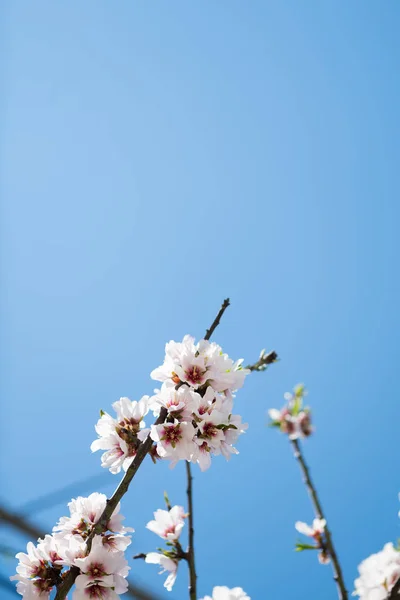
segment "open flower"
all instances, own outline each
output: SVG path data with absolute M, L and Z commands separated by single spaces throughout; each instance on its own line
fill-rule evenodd
M 151 430 L 151 437 L 157 444 L 157 452 L 161 458 L 171 458 L 173 467 L 179 460 L 190 460 L 195 450 L 195 446 L 193 441 L 195 430 L 191 422 L 176 422 L 174 423 L 165 423 L 158 425 L 152 425 Z
M 162 385 L 161 390 L 156 391 L 156 394 L 149 399 L 149 404 L 154 413 L 154 416 L 158 416 L 162 407 L 166 408 L 169 415 L 173 418 L 180 421 L 190 421 L 194 410 L 201 397 L 187 386 L 181 386 L 176 390 L 177 385 L 170 380 L 166 380 Z
M 109 469 L 114 474 L 119 473 L 122 468 L 126 471 L 136 455 L 137 449 L 141 442 L 147 437 L 149 430 L 145 430 L 145 423 L 143 419 L 149 409 L 149 396 L 144 396 L 138 401 L 132 401 L 128 398 L 124 397 L 112 405 L 117 414 L 116 418 L 111 417 L 108 413 L 102 412 L 101 416 L 95 427 L 97 433 L 100 437 L 91 443 L 91 451 L 103 450 L 107 451 L 102 456 L 102 466 Z
M 157 509 L 154 513 L 154 520 L 147 523 L 146 527 L 151 531 L 162 538 L 172 542 L 178 540 L 184 526 L 184 522 L 187 515 L 184 511 L 183 507 L 177 505 L 168 510 Z
M 169 591 L 171 591 L 176 579 L 177 575 L 178 561 L 172 559 L 168 557 L 163 554 L 154 552 L 146 554 L 145 562 L 151 564 L 159 564 L 161 568 L 160 574 L 168 571 L 169 573 L 165 582 L 164 587 Z
M 298 532 L 311 538 L 316 542 L 315 546 L 299 543 L 295 546 L 297 551 L 319 549 L 318 559 L 321 564 L 328 564 L 330 561 L 330 557 L 326 543 L 325 534 L 326 520 L 315 518 L 311 527 L 303 522 L 298 521 L 294 524 Z
M 110 600 L 119 597 L 111 595 L 123 593 L 127 590 L 128 586 L 126 578 L 130 569 L 123 553 L 119 551 L 112 552 L 104 546 L 101 536 L 95 536 L 92 543 L 92 547 L 89 555 L 82 558 L 76 558 L 73 564 L 80 569 L 81 573 L 77 578 L 75 582 L 77 590 L 74 600 L 86 598 L 98 598 Z
M 314 539 L 318 540 L 324 532 L 326 524 L 326 519 L 320 519 L 317 518 L 313 520 L 312 527 L 303 522 L 299 521 L 295 523 L 295 527 L 298 532 L 303 534 Z
M 163 365 L 152 371 L 151 376 L 154 380 L 162 381 L 171 380 L 174 384 L 185 383 L 194 389 L 198 388 L 206 384 L 211 385 L 216 392 L 232 391 L 242 387 L 245 377 L 250 371 L 241 367 L 242 360 L 234 362 L 228 355 L 223 353 L 220 346 L 203 339 L 196 344 L 192 336 L 186 335 L 181 342 L 170 341 L 165 347 L 165 357 Z
M 107 504 L 107 498 L 105 494 L 95 492 L 87 497 L 80 497 L 71 500 L 68 504 L 70 512 L 70 517 L 62 517 L 53 529 L 54 532 L 60 532 L 63 537 L 70 536 L 79 536 L 86 539 L 91 529 L 99 520 Z M 131 528 L 127 528 L 122 525 L 122 521 L 124 520 L 124 516 L 119 513 L 120 509 L 120 502 L 116 508 L 107 525 L 109 530 L 116 533 L 123 533 L 133 531 Z
M 75 588 L 73 594 L 73 600 L 119 600 L 119 595 L 117 595 L 115 587 L 115 582 L 113 577 L 105 577 L 99 580 L 93 581 L 88 580 L 80 574 L 75 581 Z

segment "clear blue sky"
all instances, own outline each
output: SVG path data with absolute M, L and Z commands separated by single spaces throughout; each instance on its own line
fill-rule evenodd
M 119 480 L 100 468 L 100 456 L 89 451 L 99 410 L 125 394 L 135 400 L 155 387 L 148 374 L 162 360 L 165 341 L 190 333 L 201 337 L 226 295 L 233 301 L 215 338 L 233 358 L 256 359 L 261 348 L 276 349 L 282 360 L 265 374 L 254 374 L 237 397 L 237 407 L 251 426 L 239 444 L 240 455 L 227 464 L 221 456 L 207 473 L 195 472 L 196 543 L 200 598 L 216 585 L 242 586 L 254 600 L 337 598 L 329 567 L 320 567 L 312 553 L 294 554 L 294 521 L 312 519 L 310 504 L 285 438 L 265 427 L 267 408 L 280 405 L 283 393 L 300 380 L 309 388 L 317 432 L 305 447 L 334 535 L 350 590 L 359 560 L 399 536 L 399 407 L 398 392 L 399 288 L 399 206 L 400 4 L 396 1 L 241 1 L 37 0 L 7 0 L 1 4 L 1 352 L 1 501 L 15 510 L 27 506 L 29 519 L 49 531 L 71 497 L 97 490 L 110 493 Z M 140 472 L 123 507 L 129 525 L 137 528 L 131 553 L 154 550 L 158 539 L 144 528 L 167 488 L 174 503 L 185 503 L 183 464 L 173 470 L 148 463 Z M 133 564 L 133 577 L 173 600 L 186 599 L 187 575 L 182 568 L 174 594 L 165 594 L 155 566 Z M 70 484 L 74 487 L 53 506 L 33 501 Z M 20 551 L 28 541 L 3 529 L 0 542 Z M 2 558 L 1 574 L 14 571 L 15 560 Z

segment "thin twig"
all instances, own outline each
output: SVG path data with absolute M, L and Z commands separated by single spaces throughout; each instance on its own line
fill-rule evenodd
M 259 359 L 255 363 L 247 365 L 244 369 L 248 369 L 251 371 L 262 371 L 266 370 L 267 366 L 278 361 L 278 356 L 276 352 L 272 351 L 267 354 L 263 353 L 266 352 L 263 350 L 260 355 Z
M 222 316 L 230 304 L 230 301 L 228 297 L 227 299 L 225 299 L 219 311 L 210 328 L 209 329 L 208 328 L 204 337 L 205 340 L 209 340 L 211 337 L 214 331 L 219 324 Z
M 153 442 L 149 434 L 145 441 L 142 442 L 138 448 L 137 453 L 134 459 L 113 495 L 107 502 L 106 506 L 99 520 L 93 528 L 91 533 L 87 539 L 86 544 L 87 551 L 90 552 L 93 538 L 96 534 L 100 534 L 107 529 L 108 523 L 118 503 L 126 493 L 132 480 L 150 449 Z M 64 600 L 80 572 L 79 568 L 73 566 L 66 574 L 63 582 L 58 588 L 55 600 Z M 159 416 L 155 423 L 156 425 L 165 421 L 167 412 L 165 408 L 162 408 Z
M 294 456 L 298 461 L 304 477 L 304 482 L 306 486 L 312 502 L 317 519 L 325 519 L 320 501 L 318 497 L 316 489 L 312 481 L 309 469 L 304 459 L 298 440 L 291 440 L 291 443 L 294 450 Z M 324 529 L 327 549 L 332 561 L 334 576 L 338 591 L 339 600 L 348 600 L 348 594 L 345 586 L 342 572 L 338 557 L 335 550 L 331 534 L 327 524 L 326 524 Z
M 193 497 L 192 478 L 190 462 L 186 461 L 187 485 L 188 508 L 189 512 L 188 518 L 189 520 L 189 544 L 187 553 L 188 559 L 190 580 L 189 593 L 190 600 L 196 600 L 197 596 L 197 576 L 195 566 L 194 537 L 194 526 L 193 503 Z

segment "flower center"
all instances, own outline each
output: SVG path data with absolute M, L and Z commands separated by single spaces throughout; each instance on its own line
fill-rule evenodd
M 188 381 L 192 384 L 201 384 L 203 381 L 205 370 L 200 369 L 198 366 L 194 365 L 189 368 L 186 372 L 186 377 Z
M 94 599 L 100 599 L 98 600 L 104 599 L 107 597 L 109 589 L 101 586 L 98 584 L 96 584 L 85 588 L 85 593 L 89 598 Z
M 202 437 L 210 439 L 216 436 L 217 434 L 217 430 L 214 424 L 210 422 L 206 422 L 208 423 L 205 423 L 203 428 L 203 432 L 201 436 Z
M 165 427 L 164 426 L 164 430 L 163 435 L 161 439 L 167 444 L 171 444 L 174 449 L 175 447 L 177 442 L 179 442 L 182 438 L 182 434 L 180 428 L 180 424 L 175 425 L 177 426 Z
M 95 579 L 97 579 L 100 577 L 107 575 L 107 574 L 104 569 L 104 565 L 100 563 L 92 563 L 89 568 L 87 572 L 89 575 Z

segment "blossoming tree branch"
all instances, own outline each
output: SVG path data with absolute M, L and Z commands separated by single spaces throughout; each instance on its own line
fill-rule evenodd
M 156 463 L 160 460 L 168 460 L 173 467 L 180 461 L 185 461 L 187 482 L 187 510 L 181 505 L 171 505 L 168 495 L 164 495 L 165 509 L 157 509 L 147 528 L 163 540 L 167 547 L 134 556 L 150 564 L 159 566 L 167 575 L 164 585 L 169 592 L 173 587 L 181 561 L 187 564 L 189 576 L 188 599 L 197 600 L 197 580 L 194 545 L 194 498 L 191 468 L 196 463 L 202 472 L 209 468 L 214 457 L 222 454 L 228 460 L 238 452 L 235 445 L 248 426 L 234 410 L 235 391 L 242 387 L 249 373 L 264 370 L 278 359 L 276 353 L 262 351 L 257 362 L 244 368 L 241 360 L 233 361 L 211 338 L 229 304 L 226 299 L 203 339 L 197 342 L 189 334 L 180 342 L 166 343 L 164 363 L 151 372 L 151 377 L 162 384 L 153 396 L 143 396 L 138 402 L 123 397 L 112 405 L 114 415 L 102 411 L 95 427 L 98 437 L 91 445 L 92 452 L 102 450 L 101 465 L 114 474 L 125 473 L 111 499 L 100 493 L 74 499 L 68 504 L 70 515 L 61 517 L 50 535 L 38 539 L 37 544 L 27 543 L 27 553 L 18 553 L 17 574 L 11 578 L 17 581 L 17 591 L 26 600 L 49 600 L 51 594 L 55 592 L 55 600 L 65 600 L 72 588 L 72 600 L 116 600 L 129 589 L 127 578 L 130 568 L 125 557 L 133 529 L 124 525 L 119 505 L 147 454 Z M 310 436 L 313 431 L 309 409 L 303 406 L 304 386 L 297 386 L 292 394 L 285 394 L 286 404 L 282 410 L 270 409 L 272 424 L 287 435 L 300 466 L 316 515 L 311 526 L 299 521 L 295 524 L 297 531 L 310 538 L 313 543 L 297 542 L 296 551 L 317 550 L 320 564 L 332 564 L 339 600 L 348 600 L 343 574 L 330 530 L 301 448 L 299 439 Z M 400 587 L 400 552 L 391 544 L 387 544 L 381 552 L 367 559 L 360 567 L 360 576 L 355 583 L 355 592 L 364 600 L 382 600 L 398 598 Z M 203 600 L 251 600 L 241 587 L 216 586 Z M 188 547 L 184 548 L 179 540 L 187 520 L 188 524 Z M 147 428 L 145 421 L 150 412 L 155 421 Z

